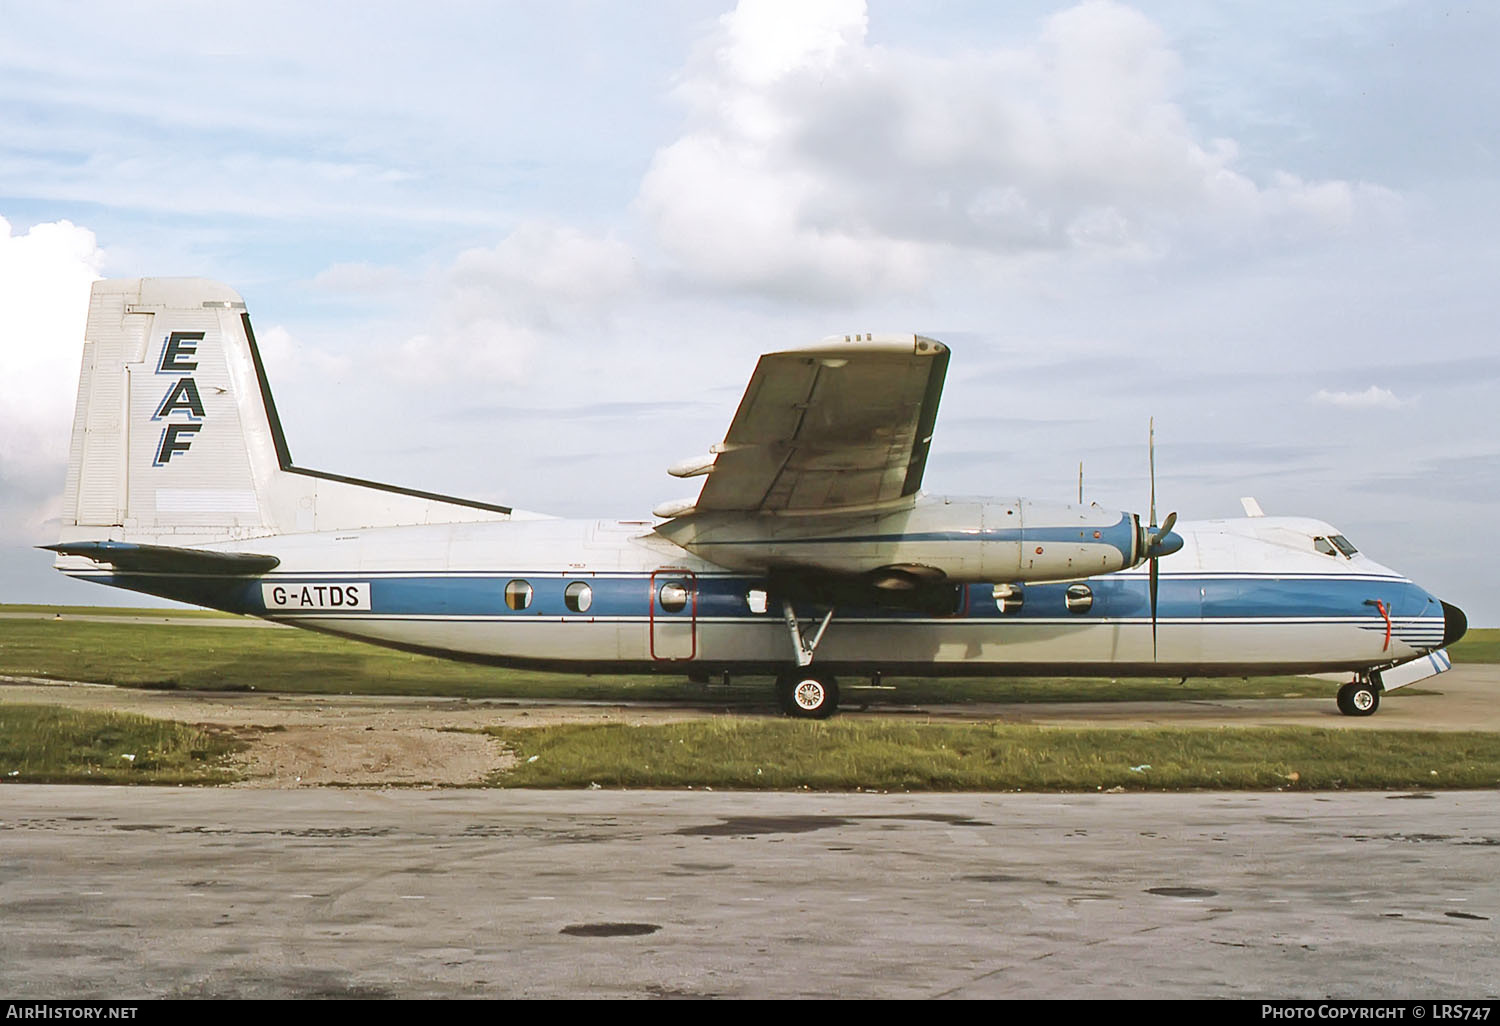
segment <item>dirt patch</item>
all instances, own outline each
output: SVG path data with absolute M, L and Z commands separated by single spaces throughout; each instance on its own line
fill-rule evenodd
M 0 702 L 46 704 L 99 711 L 125 712 L 187 723 L 228 733 L 248 744 L 233 762 L 245 779 L 233 786 L 254 788 L 424 786 L 459 786 L 481 784 L 516 761 L 499 740 L 479 732 L 487 726 L 539 726 L 563 723 L 663 723 L 707 715 L 685 707 L 637 708 L 588 704 L 560 705 L 436 698 L 250 694 L 143 690 L 77 682 L 42 683 L 11 678 L 0 681 Z
M 29 703 L 138 714 L 225 730 L 249 743 L 239 762 L 249 787 L 474 785 L 509 765 L 503 745 L 478 731 L 490 726 L 526 727 L 577 723 L 658 724 L 708 718 L 723 712 L 710 704 L 640 704 L 450 699 L 443 698 L 158 691 L 0 675 L 0 703 Z M 1275 726 L 1293 724 L 1354 729 L 1500 730 L 1500 707 L 1493 699 L 1500 682 L 1500 666 L 1462 665 L 1437 680 L 1430 694 L 1395 693 L 1373 720 L 1338 716 L 1331 701 L 1302 699 L 932 706 L 919 709 L 875 708 L 861 715 L 927 718 L 943 722 L 982 721 L 1080 726 Z
M 497 739 L 483 734 L 419 727 L 402 729 L 348 726 L 314 725 L 265 730 L 248 729 L 238 732 L 251 746 L 234 761 L 245 778 L 237 787 L 278 788 L 337 785 L 356 786 L 391 785 L 461 786 L 483 783 L 492 773 L 509 768 L 516 760 Z

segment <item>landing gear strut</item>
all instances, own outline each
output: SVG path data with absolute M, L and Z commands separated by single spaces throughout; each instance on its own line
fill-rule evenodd
M 1375 713 L 1379 707 L 1381 690 L 1380 686 L 1367 679 L 1358 679 L 1342 686 L 1337 693 L 1337 705 L 1341 713 L 1348 716 L 1369 716 Z
M 783 617 L 791 638 L 799 667 L 806 667 L 812 662 L 813 656 L 829 624 L 833 618 L 835 610 L 830 607 L 822 619 L 815 634 L 809 640 L 805 635 L 797 618 L 790 600 L 783 599 Z

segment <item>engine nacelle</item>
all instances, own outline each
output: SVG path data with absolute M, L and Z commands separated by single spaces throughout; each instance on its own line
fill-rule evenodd
M 699 557 L 736 571 L 763 573 L 792 570 L 869 576 L 877 587 L 898 591 L 908 579 L 915 585 L 940 578 L 955 582 L 1037 582 L 1075 579 L 1137 566 L 1145 557 L 1146 538 L 1137 516 L 1101 507 L 1022 500 L 924 498 L 905 509 L 890 512 L 799 517 L 713 513 L 689 514 L 657 527 L 656 531 Z

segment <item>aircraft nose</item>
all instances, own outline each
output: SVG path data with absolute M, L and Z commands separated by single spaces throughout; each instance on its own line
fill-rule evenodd
M 1444 614 L 1444 627 L 1443 646 L 1446 648 L 1459 640 L 1466 634 L 1468 625 L 1466 616 L 1460 608 L 1445 602 L 1441 602 Z

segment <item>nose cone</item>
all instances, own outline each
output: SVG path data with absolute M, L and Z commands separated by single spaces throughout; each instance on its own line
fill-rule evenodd
M 1443 644 L 1445 648 L 1460 640 L 1466 633 L 1468 624 L 1466 616 L 1461 609 L 1446 602 L 1441 603 L 1444 613 L 1444 631 Z

